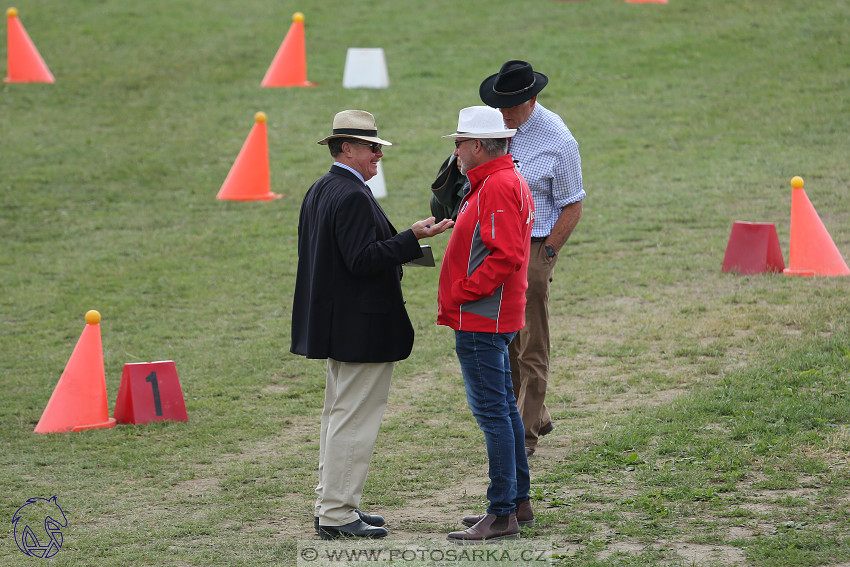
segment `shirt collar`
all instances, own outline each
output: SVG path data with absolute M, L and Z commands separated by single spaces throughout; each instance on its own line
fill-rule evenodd
M 345 169 L 353 173 L 359 180 L 365 184 L 366 183 L 362 175 L 358 172 L 349 166 L 343 163 L 335 161 L 334 165 Z
M 494 158 L 468 171 L 467 176 L 471 186 L 477 186 L 482 180 L 496 171 L 502 169 L 514 168 L 512 155 L 509 153 L 495 158 Z

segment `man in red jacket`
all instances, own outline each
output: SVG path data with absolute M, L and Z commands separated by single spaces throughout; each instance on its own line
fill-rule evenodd
M 490 483 L 487 493 L 489 504 L 485 515 L 465 517 L 462 522 L 469 529 L 450 533 L 448 539 L 457 542 L 512 539 L 519 537 L 520 523 L 531 526 L 534 517 L 529 503 L 529 472 L 524 442 L 524 428 L 516 406 L 511 377 L 508 346 L 524 322 L 531 229 L 534 221 L 534 203 L 527 184 L 515 167 L 508 150 L 508 139 L 517 131 L 505 129 L 501 114 L 493 108 L 478 106 L 460 110 L 457 132 L 447 136 L 455 139 L 455 151 L 462 173 L 469 178 L 470 188 L 463 200 L 443 259 L 439 281 L 437 322 L 455 330 L 456 351 L 461 366 L 468 403 L 484 435 L 488 454 Z

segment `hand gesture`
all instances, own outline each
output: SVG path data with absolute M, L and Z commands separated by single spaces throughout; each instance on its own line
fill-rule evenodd
M 445 219 L 436 224 L 433 216 L 423 220 L 418 221 L 411 226 L 411 230 L 412 230 L 417 239 L 429 238 L 437 235 L 452 227 L 454 225 L 454 221 L 450 219 Z

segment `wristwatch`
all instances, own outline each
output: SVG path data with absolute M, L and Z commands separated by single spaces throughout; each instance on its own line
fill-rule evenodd
M 556 256 L 556 252 L 554 248 L 549 245 L 547 245 L 544 247 L 548 256 L 548 257 L 552 258 Z

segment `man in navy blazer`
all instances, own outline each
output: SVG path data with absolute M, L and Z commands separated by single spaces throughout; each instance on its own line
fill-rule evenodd
M 436 224 L 433 217 L 416 222 L 408 229 L 398 234 L 365 182 L 376 175 L 383 148 L 392 144 L 378 137 L 374 116 L 362 110 L 346 110 L 335 115 L 332 134 L 317 143 L 328 146 L 334 162 L 329 172 L 316 181 L 306 194 L 300 212 L 298 235 L 298 264 L 293 305 L 291 352 L 311 358 L 327 360 L 326 391 L 321 423 L 319 469 L 315 510 L 315 528 L 322 540 L 346 536 L 377 538 L 387 536 L 383 517 L 360 512 L 359 504 L 388 394 L 395 362 L 409 357 L 415 333 L 405 308 L 401 285 L 402 264 L 423 256 L 418 240 L 438 235 L 454 224 L 449 218 Z

